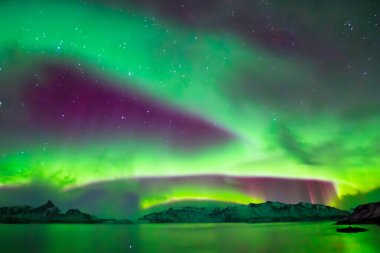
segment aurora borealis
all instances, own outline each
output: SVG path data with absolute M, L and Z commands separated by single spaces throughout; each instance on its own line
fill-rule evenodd
M 173 200 L 204 199 L 244 203 L 269 200 L 288 202 L 308 201 L 350 208 L 359 203 L 379 199 L 380 179 L 380 108 L 379 43 L 380 35 L 379 4 L 375 1 L 319 1 L 315 3 L 304 1 L 193 1 L 155 0 L 133 1 L 1 1 L 0 9 L 0 202 L 15 204 L 39 202 L 46 197 L 58 200 L 64 206 L 73 203 L 78 207 L 119 215 Z M 109 200 L 116 205 L 113 210 L 102 211 L 100 206 Z

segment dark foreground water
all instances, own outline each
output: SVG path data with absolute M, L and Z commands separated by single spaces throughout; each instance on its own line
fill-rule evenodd
M 371 253 L 380 252 L 380 226 L 365 226 L 371 231 L 357 234 L 344 234 L 335 232 L 336 226 L 331 225 L 331 222 L 314 222 L 312 223 L 280 223 L 258 224 L 161 224 L 131 225 L 76 225 L 58 224 L 36 225 L 0 225 L 0 253 L 10 252 L 14 253 L 23 252 L 53 253 L 60 252 L 64 253 L 87 252 L 95 253 L 102 252 L 110 253 L 127 252 L 159 252 L 166 253 L 205 252 L 209 253 L 218 252 L 309 252 L 337 252 L 342 253 L 347 252 L 358 253 L 362 252 Z

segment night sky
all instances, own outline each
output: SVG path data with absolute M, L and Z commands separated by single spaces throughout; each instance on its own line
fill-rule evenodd
M 273 200 L 291 203 L 302 201 L 351 208 L 358 204 L 380 199 L 380 5 L 377 1 L 295 1 L 190 0 L 66 1 L 13 1 L 0 2 L 0 206 L 15 204 L 39 204 L 49 198 L 64 207 L 77 207 L 95 214 L 123 217 L 162 203 L 185 200 L 212 200 L 245 203 Z

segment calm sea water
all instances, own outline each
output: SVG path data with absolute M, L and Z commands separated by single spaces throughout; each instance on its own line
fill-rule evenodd
M 380 252 L 380 226 L 365 226 L 371 231 L 357 234 L 344 234 L 335 232 L 336 226 L 331 225 L 331 222 L 315 222 L 311 223 L 280 223 L 258 224 L 156 224 L 134 225 L 74 225 L 58 224 L 36 225 L 0 225 L 0 253 L 10 252 L 15 253 L 22 252 L 59 253 L 91 252 L 95 253 L 104 252 L 108 253 L 129 252 L 155 252 L 170 253 L 203 252 L 207 253 L 220 252 L 332 252 L 372 253 Z

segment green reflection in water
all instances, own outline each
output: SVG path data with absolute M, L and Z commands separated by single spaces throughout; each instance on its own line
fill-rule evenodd
M 150 252 L 240 252 L 334 252 L 355 253 L 360 252 L 371 253 L 379 252 L 378 236 L 380 231 L 380 226 L 368 226 L 369 232 L 354 234 L 343 234 L 335 232 L 336 226 L 331 225 L 331 222 L 311 222 L 309 223 L 281 223 L 259 224 L 155 224 L 133 225 L 6 225 L 0 225 L 0 242 L 1 252 L 41 252 L 46 253 L 73 252 Z

